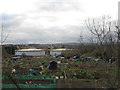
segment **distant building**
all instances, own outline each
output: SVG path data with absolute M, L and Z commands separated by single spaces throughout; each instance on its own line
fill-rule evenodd
M 71 49 L 67 49 L 63 48 L 61 49 L 51 49 L 50 51 L 50 55 L 55 56 L 61 55 L 63 51 L 66 51 Z
M 33 56 L 44 56 L 45 54 L 45 50 L 43 49 L 18 49 L 20 50 L 15 50 L 15 55 L 20 55 Z
M 57 56 L 63 54 L 61 53 L 68 50 L 72 50 L 70 49 L 60 48 L 62 49 L 46 49 L 48 50 L 42 49 L 23 49 L 15 50 L 15 55 L 20 55 L 33 56 L 45 56 L 46 55 Z

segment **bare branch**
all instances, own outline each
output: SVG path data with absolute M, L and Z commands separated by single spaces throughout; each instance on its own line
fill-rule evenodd
M 10 34 L 10 31 L 2 42 L 3 44 L 5 42 Z
M 6 35 L 4 39 L 3 40 L 3 35 L 4 31 L 3 33 L 4 29 L 3 22 L 3 16 L 2 18 L 2 24 L 1 29 L 2 27 L 1 32 L 1 45 L 6 41 L 10 34 L 10 32 Z

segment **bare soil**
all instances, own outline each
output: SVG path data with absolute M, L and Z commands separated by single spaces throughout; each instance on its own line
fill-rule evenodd
M 107 87 L 103 84 L 99 82 L 95 81 L 82 81 L 78 80 L 74 81 L 66 80 L 57 80 L 57 86 L 55 87 L 60 88 L 105 88 Z
M 51 80 L 31 80 L 33 79 L 29 80 L 25 80 L 21 79 L 23 80 L 19 79 L 13 79 L 15 83 L 24 84 L 30 83 L 31 81 L 31 84 L 44 85 L 53 84 L 53 81 Z M 2 83 L 7 84 L 15 84 L 11 81 L 13 80 L 2 80 Z

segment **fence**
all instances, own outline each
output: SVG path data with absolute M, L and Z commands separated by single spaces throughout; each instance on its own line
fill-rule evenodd
M 33 75 L 28 75 L 30 74 L 26 75 L 19 75 L 21 74 L 17 75 L 11 76 L 6 75 L 2 75 L 2 79 L 5 83 L 2 84 L 2 87 L 5 88 L 18 88 L 16 87 L 23 88 L 56 88 L 56 81 L 55 77 L 51 77 L 46 75 L 35 75 L 37 76 Z M 40 82 L 41 80 L 45 80 L 43 81 L 47 83 L 43 85 L 41 84 L 40 86 L 39 83 L 35 84 L 34 83 L 32 84 L 27 83 L 29 84 L 23 84 L 24 81 L 32 81 L 36 82 L 36 80 Z M 6 82 L 8 81 L 10 80 L 15 82 L 10 83 Z M 52 82 L 48 83 L 47 82 L 49 81 L 48 80 Z M 17 82 L 18 81 L 20 82 Z

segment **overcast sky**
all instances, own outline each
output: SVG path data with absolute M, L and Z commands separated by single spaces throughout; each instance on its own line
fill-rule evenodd
M 91 36 L 91 35 L 85 24 L 85 20 L 89 18 L 92 19 L 94 18 L 99 20 L 102 16 L 111 16 L 112 21 L 113 20 L 117 20 L 118 2 L 120 0 L 0 0 L 0 16 L 2 16 L 4 28 L 4 37 L 9 31 L 10 33 L 9 37 L 5 43 L 22 44 L 28 43 L 35 44 L 43 44 L 50 43 L 48 44 L 55 43 L 61 43 L 78 42 L 81 31 L 82 30 L 83 37 L 85 41 L 90 41 L 88 40 Z

